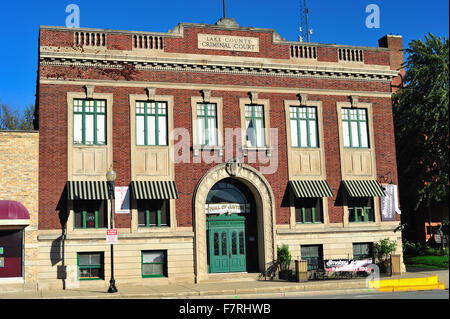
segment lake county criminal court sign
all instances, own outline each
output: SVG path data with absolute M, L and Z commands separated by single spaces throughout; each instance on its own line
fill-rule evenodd
M 251 37 L 243 37 L 223 35 L 198 34 L 198 49 L 210 49 L 221 50 L 236 51 L 255 52 L 259 52 L 259 38 Z

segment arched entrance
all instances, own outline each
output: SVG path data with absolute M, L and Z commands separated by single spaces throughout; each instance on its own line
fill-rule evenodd
M 257 259 L 257 239 L 256 216 L 256 206 L 252 193 L 245 185 L 237 179 L 231 178 L 227 178 L 218 182 L 212 187 L 207 196 L 205 209 L 206 217 L 208 273 L 239 272 L 253 272 L 258 270 Z
M 273 195 L 271 188 L 264 176 L 251 166 L 234 162 L 228 163 L 214 167 L 204 175 L 196 187 L 193 200 L 195 241 L 194 240 L 195 260 L 195 272 L 196 282 L 207 280 L 210 273 L 245 272 L 264 272 L 273 261 L 276 256 L 276 249 L 274 242 L 275 209 Z

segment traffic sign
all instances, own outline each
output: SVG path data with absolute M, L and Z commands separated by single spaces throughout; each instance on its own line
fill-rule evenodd
M 118 242 L 118 233 L 117 229 L 107 229 L 106 232 L 106 243 L 109 244 L 117 244 Z

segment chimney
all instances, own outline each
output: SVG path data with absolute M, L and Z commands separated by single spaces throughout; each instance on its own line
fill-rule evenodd
M 391 51 L 389 52 L 390 58 L 390 64 L 391 70 L 399 70 L 401 75 L 394 78 L 391 84 L 393 93 L 397 91 L 399 86 L 402 85 L 402 77 L 404 80 L 405 74 L 405 70 L 403 66 L 404 59 L 404 55 L 402 50 L 403 48 L 403 41 L 402 36 L 396 35 L 387 35 L 378 40 L 379 47 L 387 48 Z

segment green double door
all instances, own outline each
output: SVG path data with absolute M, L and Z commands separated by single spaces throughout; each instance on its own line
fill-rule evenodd
M 207 219 L 208 245 L 209 267 L 209 273 L 240 272 L 246 271 L 246 255 L 245 232 L 245 216 L 229 215 L 224 214 L 219 216 L 209 217 Z

